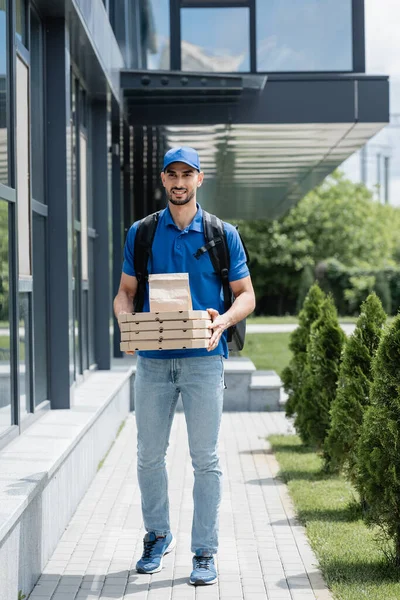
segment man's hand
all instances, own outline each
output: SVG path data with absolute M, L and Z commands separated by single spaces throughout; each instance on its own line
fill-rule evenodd
M 134 355 L 135 353 L 135 351 L 125 351 L 123 352 L 129 355 Z M 127 311 L 120 311 L 118 314 L 118 316 L 122 314 L 128 314 Z M 120 322 L 118 320 L 118 323 L 121 331 L 121 329 Z
M 208 326 L 208 328 L 213 330 L 211 338 L 209 339 L 209 343 L 207 349 L 208 351 L 212 351 L 217 347 L 221 337 L 223 331 L 227 329 L 230 325 L 229 321 L 225 315 L 220 315 L 218 311 L 212 308 L 207 310 L 211 317 L 212 321 Z

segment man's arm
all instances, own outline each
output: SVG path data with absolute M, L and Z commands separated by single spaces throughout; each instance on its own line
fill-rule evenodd
M 208 347 L 209 351 L 214 350 L 217 346 L 224 330 L 239 322 L 253 312 L 255 308 L 255 295 L 250 276 L 248 276 L 240 280 L 229 282 L 235 297 L 235 300 L 228 311 L 221 315 L 214 309 L 208 309 L 212 319 L 212 323 L 208 326 L 214 331 L 210 339 Z
M 125 274 L 127 273 L 122 273 L 118 292 L 114 300 L 113 307 L 114 305 L 114 313 L 117 319 L 119 313 L 133 313 L 133 303 L 137 290 L 138 283 L 136 277 Z
M 122 273 L 118 292 L 114 300 L 113 304 L 115 317 L 118 319 L 118 315 L 122 313 L 133 313 L 133 303 L 137 290 L 138 283 L 136 276 L 130 276 L 125 273 Z M 126 351 L 126 354 L 134 354 L 134 351 Z

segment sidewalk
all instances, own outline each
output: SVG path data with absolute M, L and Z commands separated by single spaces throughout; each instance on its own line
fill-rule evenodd
M 224 490 L 220 522 L 219 581 L 217 585 L 194 588 L 187 583 L 191 568 L 190 537 L 192 510 L 192 469 L 189 457 L 184 414 L 175 414 L 167 458 L 168 464 L 172 530 L 177 539 L 177 548 L 164 559 L 164 570 L 152 576 L 138 575 L 133 567 L 141 554 L 143 534 L 139 491 L 136 478 L 136 437 L 134 412 L 130 414 L 120 434 L 82 501 L 33 591 L 28 599 L 43 600 L 191 600 L 206 598 L 217 600 L 326 600 L 331 598 L 316 567 L 316 561 L 301 527 L 296 523 L 285 485 L 275 479 L 277 464 L 264 438 L 272 433 L 289 433 L 291 428 L 283 413 L 224 413 L 221 430 L 220 451 L 224 476 Z

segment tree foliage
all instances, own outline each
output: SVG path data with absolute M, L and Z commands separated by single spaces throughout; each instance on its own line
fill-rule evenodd
M 398 315 L 383 336 L 373 362 L 373 382 L 371 388 L 371 406 L 367 409 L 363 422 L 358 447 L 358 460 L 357 487 L 368 506 L 367 521 L 381 526 L 388 535 L 395 540 L 396 562 L 400 567 L 400 374 L 400 315 Z
M 330 422 L 330 409 L 336 393 L 342 349 L 345 339 L 345 335 L 339 324 L 336 309 L 332 297 L 328 295 L 321 308 L 321 314 L 311 327 L 310 339 L 307 346 L 307 357 L 304 369 L 302 399 L 297 405 L 297 415 L 295 421 L 295 426 L 304 443 L 317 446 L 321 448 L 325 440 Z
M 364 413 L 370 402 L 370 388 L 372 380 L 372 361 L 378 347 L 386 320 L 386 315 L 379 298 L 373 292 L 361 306 L 361 313 L 357 321 L 354 333 L 348 340 L 345 346 L 339 376 L 337 392 L 331 408 L 331 422 L 329 432 L 324 445 L 326 462 L 330 468 L 334 470 L 344 467 L 350 480 L 354 483 L 357 466 L 357 444 L 360 434 Z
M 374 201 L 371 193 L 363 184 L 354 184 L 336 172 L 303 198 L 297 205 L 279 220 L 272 221 L 260 220 L 240 223 L 240 228 L 250 254 L 252 275 L 258 301 L 257 311 L 278 314 L 295 311 L 301 273 L 307 265 L 313 268 L 319 263 L 333 258 L 347 267 L 369 267 L 380 268 L 393 265 L 400 252 L 398 233 L 400 229 L 400 209 Z
M 285 391 L 288 395 L 288 400 L 286 404 L 286 414 L 291 417 L 296 411 L 298 403 L 301 402 L 301 398 L 303 387 L 304 370 L 307 358 L 307 346 L 309 341 L 312 324 L 317 320 L 321 313 L 321 309 L 325 296 L 318 284 L 314 284 L 310 289 L 305 299 L 303 307 L 299 315 L 299 325 L 291 335 L 290 340 L 289 347 L 293 355 L 289 364 L 284 370 L 282 374 L 282 379 Z

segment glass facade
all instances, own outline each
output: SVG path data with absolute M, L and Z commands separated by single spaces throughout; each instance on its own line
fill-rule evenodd
M 143 4 L 141 23 L 141 38 L 146 41 L 147 69 L 159 69 L 168 70 L 170 67 L 170 49 L 169 45 L 170 35 L 170 13 L 169 0 L 150 0 Z
M 9 204 L 0 200 L 0 434 L 11 425 L 11 363 L 10 340 L 9 289 Z
M 44 138 L 44 95 L 43 84 L 44 80 L 43 63 L 43 32 L 41 22 L 32 8 L 31 13 L 31 27 L 30 69 L 31 91 L 31 129 L 32 147 L 35 149 L 31 156 L 32 166 L 32 196 L 37 202 L 46 203 L 44 173 L 45 175 Z
M 20 416 L 22 420 L 30 411 L 30 399 L 31 395 L 30 384 L 30 371 L 31 367 L 30 354 L 30 309 L 31 293 L 19 293 L 19 357 L 20 361 L 19 366 L 19 380 L 20 402 Z
M 32 225 L 33 243 L 33 293 L 34 305 L 33 303 L 34 349 L 35 366 L 34 373 L 35 406 L 48 399 L 47 350 L 47 296 L 46 292 L 47 258 L 46 246 L 47 242 L 46 222 L 46 218 L 34 212 Z
M 249 72 L 250 68 L 249 8 L 241 8 L 187 8 L 181 9 L 181 65 L 183 71 Z
M 27 4 L 26 0 L 16 0 L 15 7 L 16 5 L 16 36 L 19 41 L 25 46 L 27 46 Z
M 334 71 L 350 71 L 353 67 L 352 42 L 352 0 L 301 0 L 256 0 L 257 65 L 257 70 L 263 72 Z
M 7 184 L 8 182 L 8 159 L 7 136 L 7 49 L 7 37 L 6 33 L 7 27 L 7 15 L 6 10 L 7 4 L 6 0 L 0 0 L 0 183 Z

